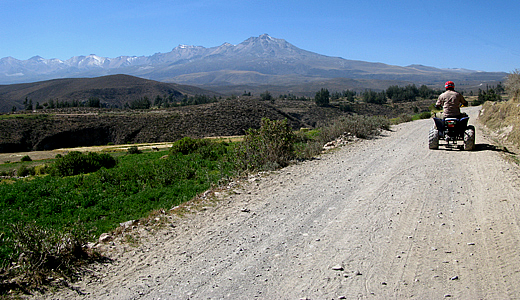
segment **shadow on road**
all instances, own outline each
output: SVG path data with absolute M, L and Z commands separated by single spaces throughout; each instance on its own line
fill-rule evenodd
M 471 151 L 473 152 L 486 151 L 492 151 L 505 153 L 509 154 L 516 155 L 516 153 L 509 150 L 504 146 L 498 146 L 487 144 L 476 144 L 474 150 Z M 459 144 L 460 145 L 453 145 L 448 146 L 444 144 L 442 150 L 439 146 L 439 150 L 452 151 L 463 151 L 463 145 Z
M 498 146 L 487 144 L 476 144 L 475 147 L 474 151 L 493 151 L 506 153 L 511 154 L 516 154 L 516 153 L 509 151 L 506 147 L 502 146 Z

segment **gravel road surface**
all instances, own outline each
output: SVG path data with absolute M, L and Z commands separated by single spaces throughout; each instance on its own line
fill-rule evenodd
M 433 120 L 422 120 L 399 125 L 375 139 L 362 141 L 336 150 L 315 160 L 294 165 L 266 176 L 258 176 L 232 188 L 231 194 L 222 193 L 217 201 L 203 203 L 183 217 L 167 216 L 165 226 L 133 230 L 140 238 L 140 243 L 123 243 L 118 239 L 104 246 L 113 262 L 94 266 L 94 274 L 73 285 L 75 289 L 66 289 L 44 296 L 50 299 L 301 299 L 520 299 L 520 189 L 519 168 L 503 158 L 503 153 L 482 136 L 482 130 L 477 125 L 477 150 L 469 152 L 456 150 L 428 150 L 428 132 Z M 475 124 L 479 108 L 467 108 L 471 117 L 470 124 Z

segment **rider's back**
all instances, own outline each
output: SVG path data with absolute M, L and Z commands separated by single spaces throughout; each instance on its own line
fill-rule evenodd
M 436 104 L 438 106 L 442 106 L 443 108 L 445 118 L 450 117 L 459 117 L 461 113 L 460 111 L 460 107 L 462 104 L 467 105 L 467 103 L 463 96 L 459 93 L 453 90 L 447 90 L 440 95 Z

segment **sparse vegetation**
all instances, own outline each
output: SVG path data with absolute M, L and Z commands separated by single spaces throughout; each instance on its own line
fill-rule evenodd
M 516 68 L 516 70 L 510 73 L 505 83 L 506 89 L 508 93 L 513 101 L 520 101 L 520 70 Z
M 501 135 L 509 142 L 513 144 L 517 147 L 520 147 L 520 122 L 518 118 L 520 114 L 520 108 L 518 104 L 520 100 L 520 70 L 515 70 L 514 72 L 510 73 L 505 83 L 506 90 L 509 96 L 509 100 L 504 102 L 496 102 L 488 101 L 483 104 L 479 120 L 490 129 Z
M 33 222 L 11 224 L 6 228 L 7 234 L 2 231 L 0 238 L 1 243 L 0 252 L 0 257 L 10 256 L 18 258 L 16 262 L 16 269 L 6 265 L 7 261 L 2 261 L 3 276 L 12 277 L 17 277 L 17 284 L 11 284 L 11 288 L 17 288 L 28 290 L 53 283 L 59 286 L 79 278 L 81 267 L 90 261 L 100 259 L 100 255 L 85 248 L 86 238 L 83 232 L 71 230 L 61 231 L 51 228 L 45 229 Z M 1 288 L 4 282 L 0 282 L 0 296 L 4 293 Z
M 490 129 L 502 135 L 510 142 L 516 145 L 517 147 L 520 146 L 520 124 L 518 117 L 520 114 L 520 109 L 517 102 L 513 100 L 510 100 L 506 102 L 488 102 L 484 103 L 479 120 Z
M 274 169 L 287 166 L 289 162 L 294 156 L 294 151 L 293 151 L 295 136 L 286 120 L 277 120 L 273 121 L 263 117 L 260 129 L 249 129 L 246 134 L 242 143 L 238 144 L 235 150 L 235 161 L 238 167 L 243 170 L 257 170 Z

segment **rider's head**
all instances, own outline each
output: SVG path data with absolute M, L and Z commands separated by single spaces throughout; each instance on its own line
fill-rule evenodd
M 447 81 L 445 84 L 446 91 L 447 90 L 454 90 L 455 85 L 453 81 Z

